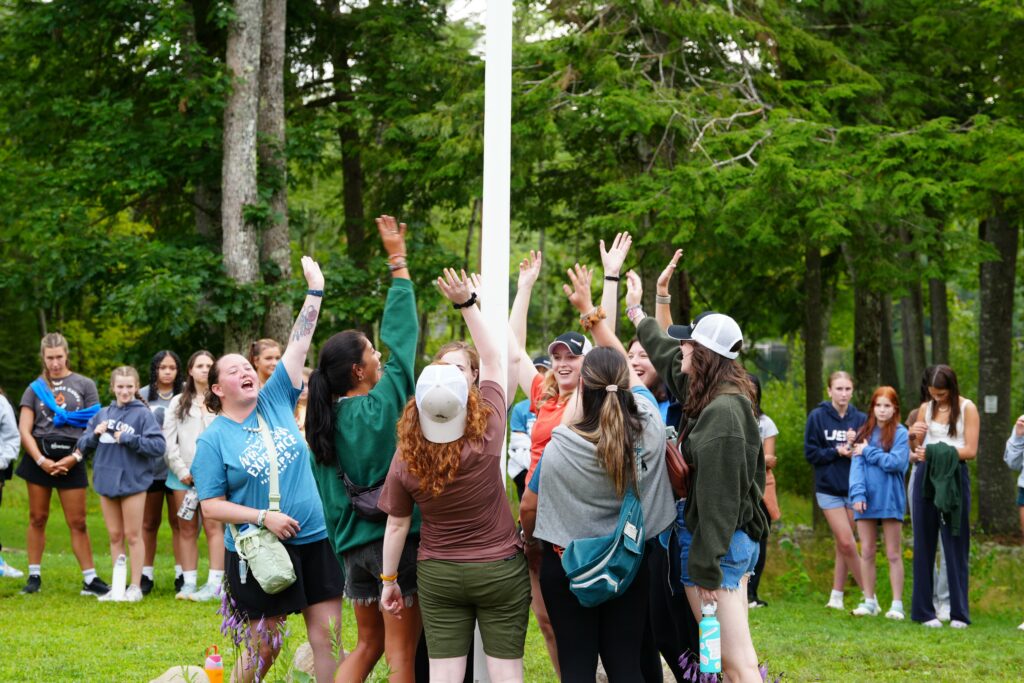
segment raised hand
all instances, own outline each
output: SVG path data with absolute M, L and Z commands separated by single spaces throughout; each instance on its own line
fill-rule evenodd
M 469 300 L 474 292 L 474 288 L 470 278 L 466 275 L 465 270 L 461 271 L 461 278 L 459 273 L 453 269 L 449 268 L 444 268 L 442 276 L 437 278 L 436 284 L 444 296 L 454 304 L 463 304 Z
M 304 256 L 300 259 L 303 272 L 308 288 L 314 290 L 324 290 L 325 279 L 319 265 L 314 259 L 309 256 Z
M 627 306 L 639 305 L 642 299 L 643 289 L 642 281 L 639 275 L 634 270 L 629 270 L 626 275 L 627 290 L 625 299 Z
M 519 267 L 520 271 L 517 286 L 519 289 L 530 288 L 535 284 L 539 276 L 542 265 L 542 252 L 531 250 L 528 255 L 520 263 Z
M 678 262 L 683 254 L 683 249 L 677 249 L 670 261 L 658 277 L 656 285 L 656 293 L 660 295 L 665 296 L 669 294 L 668 286 L 677 266 Z
M 592 273 L 584 266 L 577 264 L 566 272 L 572 285 L 563 284 L 563 290 L 572 305 L 583 314 L 589 313 L 593 309 L 591 287 Z
M 604 275 L 619 276 L 623 264 L 631 246 L 632 239 L 628 232 L 617 233 L 610 249 L 606 250 L 604 239 L 600 240 L 599 245 Z
M 396 256 L 405 256 L 406 252 L 405 237 L 407 230 L 406 224 L 397 222 L 393 216 L 381 215 L 375 221 L 385 250 L 389 257 Z

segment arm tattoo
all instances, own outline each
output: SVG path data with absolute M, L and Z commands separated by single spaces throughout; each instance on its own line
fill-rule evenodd
M 294 325 L 291 337 L 292 341 L 297 341 L 301 338 L 311 336 L 316 324 L 319 311 L 314 305 L 307 304 L 300 313 Z

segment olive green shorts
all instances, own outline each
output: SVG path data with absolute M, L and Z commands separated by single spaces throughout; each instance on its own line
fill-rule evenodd
M 500 659 L 517 659 L 522 657 L 529 616 L 531 589 L 526 562 L 522 552 L 508 559 L 486 562 L 458 562 L 439 560 L 422 560 L 417 565 L 419 602 L 430 658 L 439 659 L 467 656 L 472 646 L 475 621 L 479 623 L 484 652 L 489 656 Z

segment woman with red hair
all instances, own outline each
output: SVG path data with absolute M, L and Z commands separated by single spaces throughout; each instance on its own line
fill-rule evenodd
M 900 405 L 896 390 L 889 386 L 881 386 L 872 395 L 867 420 L 858 432 L 853 449 L 849 483 L 849 493 L 862 546 L 861 570 L 865 599 L 852 613 L 857 616 L 877 616 L 880 612 L 876 592 L 876 568 L 875 561 L 878 520 L 882 523 L 892 591 L 892 604 L 885 617 L 896 620 L 904 619 L 902 599 L 904 571 L 901 547 L 901 531 L 906 502 L 904 478 L 909 465 L 908 431 L 900 422 Z

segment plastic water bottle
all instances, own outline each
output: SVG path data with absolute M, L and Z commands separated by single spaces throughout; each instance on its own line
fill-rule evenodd
M 127 572 L 126 555 L 120 554 L 115 562 L 112 575 L 112 599 L 115 601 L 121 601 L 125 599 L 125 595 L 127 580 Z
M 699 639 L 700 673 L 720 673 L 722 669 L 721 664 L 721 631 L 720 624 L 716 616 L 716 603 L 702 604 L 702 619 L 699 625 Z
M 223 663 L 221 655 L 218 654 L 218 646 L 214 645 L 207 648 L 204 669 L 210 683 L 223 683 Z

